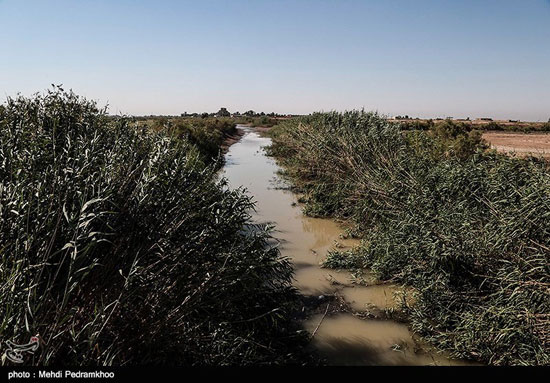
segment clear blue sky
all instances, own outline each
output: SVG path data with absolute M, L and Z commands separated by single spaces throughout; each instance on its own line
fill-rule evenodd
M 0 0 L 0 97 L 21 93 L 27 95 L 48 88 L 51 83 L 61 84 L 103 104 L 109 103 L 111 113 L 140 114 L 178 114 L 185 111 L 215 111 L 222 105 L 231 111 L 251 109 L 264 112 L 307 113 L 312 111 L 363 108 L 389 114 L 406 114 L 423 117 L 491 117 L 546 121 L 550 116 L 550 0 L 463 0 L 251 1 L 229 0 L 225 1 L 35 0 Z

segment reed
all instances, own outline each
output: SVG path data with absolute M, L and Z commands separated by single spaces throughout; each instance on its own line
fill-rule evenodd
M 297 346 L 302 338 L 293 326 L 291 315 L 298 296 L 291 286 L 292 266 L 268 242 L 270 235 L 267 228 L 253 225 L 248 215 L 253 203 L 241 190 L 228 190 L 225 180 L 218 180 L 216 164 L 205 164 L 205 153 L 185 137 L 177 139 L 147 128 L 137 129 L 128 118 L 110 118 L 92 102 L 58 88 L 27 98 L 9 98 L 0 111 L 0 340 L 26 343 L 31 335 L 40 334 L 40 349 L 26 363 L 36 365 L 124 365 L 147 364 L 204 365 L 302 363 Z
M 439 347 L 450 351 L 457 357 L 473 359 L 495 365 L 550 365 L 550 170 L 547 161 L 535 158 L 517 159 L 488 151 L 478 132 L 450 121 L 427 130 L 408 131 L 376 114 L 354 111 L 343 113 L 319 113 L 300 119 L 295 119 L 273 128 L 271 152 L 285 168 L 285 174 L 304 195 L 304 209 L 309 215 L 337 217 L 355 223 L 354 231 L 363 239 L 361 247 L 352 252 L 331 251 L 325 266 L 341 268 L 371 268 L 381 279 L 397 281 L 413 287 L 416 294 L 414 305 L 405 307 L 414 330 Z

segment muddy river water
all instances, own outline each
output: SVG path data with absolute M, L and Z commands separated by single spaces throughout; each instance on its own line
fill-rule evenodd
M 356 315 L 363 313 L 375 313 L 396 306 L 396 295 L 402 290 L 396 285 L 377 284 L 375 279 L 367 277 L 362 285 L 354 283 L 353 275 L 348 272 L 322 268 L 320 264 L 331 248 L 347 248 L 357 245 L 357 240 L 343 239 L 343 229 L 333 220 L 305 217 L 297 204 L 297 196 L 288 190 L 280 189 L 284 182 L 276 175 L 279 168 L 273 159 L 266 156 L 263 148 L 271 143 L 270 139 L 247 127 L 238 127 L 245 130 L 241 140 L 230 147 L 226 155 L 226 164 L 222 173 L 229 181 L 230 187 L 244 186 L 256 202 L 255 220 L 260 223 L 274 223 L 276 227 L 274 235 L 280 242 L 281 253 L 292 260 L 295 270 L 295 286 L 305 295 L 315 297 L 333 295 L 340 297 L 349 309 L 341 312 L 314 315 L 303 322 L 304 328 L 314 335 L 310 344 L 332 365 L 461 365 L 467 362 L 453 359 L 428 347 L 409 331 L 407 325 L 386 319 L 363 319 L 369 315 Z

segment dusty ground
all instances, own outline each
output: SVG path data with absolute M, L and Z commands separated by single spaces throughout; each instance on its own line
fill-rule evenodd
M 546 133 L 509 133 L 493 131 L 483 133 L 483 137 L 491 146 L 493 148 L 501 152 L 513 153 L 524 156 L 529 154 L 540 155 L 550 158 L 550 134 Z

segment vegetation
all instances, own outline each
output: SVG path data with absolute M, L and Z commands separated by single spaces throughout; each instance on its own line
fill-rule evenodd
M 264 127 L 272 127 L 276 125 L 277 125 L 279 120 L 267 116 L 263 116 L 256 119 L 251 122 L 253 126 Z
M 278 124 L 280 120 L 273 115 L 264 115 L 263 113 L 260 115 L 246 115 L 234 117 L 234 121 L 239 124 L 250 125 L 256 127 L 272 127 Z
M 442 349 L 450 350 L 454 356 L 474 359 L 495 365 L 521 364 L 538 365 L 550 364 L 550 182 L 549 163 L 535 158 L 517 159 L 487 151 L 479 133 L 465 125 L 447 121 L 424 131 L 408 131 L 376 114 L 354 111 L 343 113 L 320 113 L 286 122 L 271 130 L 273 144 L 270 150 L 285 168 L 285 173 L 304 194 L 305 212 L 311 215 L 338 217 L 355 223 L 355 231 L 363 238 L 362 245 L 353 252 L 331 252 L 325 266 L 340 268 L 370 268 L 385 280 L 391 280 L 414 287 L 414 304 L 404 304 L 414 330 Z
M 229 191 L 224 181 L 218 180 L 215 165 L 206 163 L 228 125 L 174 125 L 173 130 L 185 132 L 179 140 L 145 128 L 136 128 L 127 118 L 109 118 L 92 102 L 57 88 L 40 96 L 9 98 L 0 115 L 0 340 L 26 343 L 31 335 L 40 334 L 40 348 L 28 363 L 40 365 L 120 365 L 149 364 L 206 365 L 295 363 L 302 360 L 290 346 L 301 340 L 292 325 L 291 314 L 298 295 L 291 286 L 292 269 L 287 259 L 281 258 L 276 248 L 268 246 L 269 233 L 266 228 L 252 225 L 248 212 L 253 203 L 239 190 Z
M 207 115 L 203 117 L 184 117 L 162 116 L 136 117 L 132 118 L 132 122 L 136 125 L 164 133 L 178 139 L 184 139 L 197 147 L 203 156 L 203 160 L 208 162 L 218 158 L 220 149 L 227 138 L 238 135 L 237 124 L 248 125 L 259 127 L 271 127 L 279 123 L 278 119 L 267 115 L 257 116 L 253 115 L 251 116 L 221 117 Z M 219 112 L 217 114 L 227 114 Z M 217 165 L 221 165 L 220 161 Z
M 131 118 L 131 124 L 167 135 L 177 139 L 187 141 L 198 148 L 203 161 L 207 163 L 220 159 L 220 149 L 227 138 L 237 134 L 236 124 L 234 120 L 230 118 L 220 118 L 214 117 L 210 118 L 176 117 L 163 117 Z
M 507 123 L 499 123 L 494 121 L 490 121 L 481 123 L 474 123 L 469 120 L 458 121 L 450 120 L 432 120 L 408 119 L 410 120 L 390 121 L 393 123 L 399 125 L 402 130 L 428 130 L 432 129 L 436 126 L 442 124 L 450 123 L 461 126 L 466 129 L 472 130 L 493 131 L 524 132 L 550 132 L 550 122 L 546 123 L 536 123 L 511 121 Z

